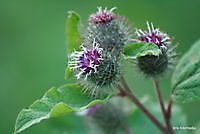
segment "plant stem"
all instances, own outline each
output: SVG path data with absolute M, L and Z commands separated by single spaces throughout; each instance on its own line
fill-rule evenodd
M 129 87 L 126 81 L 123 77 L 121 77 L 121 81 L 123 86 L 122 88 L 120 85 L 117 86 L 119 90 L 124 92 L 125 94 L 126 92 L 126 96 L 130 98 L 129 99 L 133 101 L 142 112 L 155 124 L 163 133 L 167 131 L 166 130 L 165 127 L 161 124 L 162 123 L 158 121 L 146 108 L 138 99 L 134 94 L 130 88 Z
M 155 80 L 154 81 L 154 86 L 156 90 L 156 92 L 158 99 L 161 109 L 162 113 L 164 117 L 167 115 L 165 114 L 166 112 L 163 100 L 162 95 L 160 90 L 159 81 Z
M 172 129 L 171 122 L 171 115 L 172 109 L 173 101 L 171 97 L 171 95 L 169 100 L 167 109 L 166 114 L 167 123 L 167 127 L 170 131 L 172 134 L 174 134 L 173 127 Z
M 165 108 L 163 99 L 160 88 L 159 83 L 159 81 L 158 80 L 154 80 L 154 86 L 156 90 L 156 92 L 158 99 L 161 109 L 163 115 L 167 128 L 167 133 L 172 134 L 174 134 L 173 129 L 172 129 L 170 121 L 171 117 L 171 109 L 172 103 L 171 98 L 169 102 L 168 109 L 166 110 Z

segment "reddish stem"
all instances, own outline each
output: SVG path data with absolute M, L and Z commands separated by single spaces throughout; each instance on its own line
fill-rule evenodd
M 148 109 L 146 109 L 146 108 L 139 100 L 134 94 L 130 88 L 129 87 L 126 81 L 123 77 L 121 77 L 121 81 L 123 86 L 122 88 L 119 84 L 117 87 L 120 91 L 126 93 L 126 96 L 135 103 L 140 110 L 156 125 L 164 134 L 166 132 L 166 128 L 162 125 L 160 121 L 159 121 L 150 113 Z
M 172 99 L 170 98 L 167 110 L 165 108 L 163 99 L 160 88 L 159 83 L 159 81 L 155 80 L 154 79 L 154 84 L 156 91 L 156 95 L 157 93 L 158 100 L 160 104 L 161 109 L 166 125 L 167 129 L 167 133 L 172 134 L 174 134 L 173 129 L 172 130 L 170 119 L 171 121 L 171 113 L 172 103 Z

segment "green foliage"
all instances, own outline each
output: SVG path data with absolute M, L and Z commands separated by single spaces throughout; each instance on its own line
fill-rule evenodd
M 69 56 L 74 49 L 78 49 L 80 44 L 80 39 L 81 41 L 80 36 L 79 30 L 80 20 L 80 16 L 76 13 L 74 11 L 70 11 L 67 13 L 69 13 L 66 24 L 66 34 L 67 38 L 66 36 L 67 42 L 67 53 Z M 65 79 L 70 79 L 73 74 L 71 70 L 70 70 L 67 65 L 67 67 L 65 71 Z
M 174 99 L 179 102 L 189 102 L 193 101 L 200 100 L 200 41 L 197 41 L 192 47 L 181 59 L 177 66 L 172 78 L 173 91 L 172 91 Z
M 73 78 L 73 71 L 69 68 L 68 64 L 65 70 L 65 79 L 68 80 L 72 80 Z
M 31 126 L 40 122 L 43 120 L 63 115 L 68 113 L 80 111 L 99 103 L 105 103 L 107 99 L 106 97 L 104 100 L 89 98 L 87 94 L 85 94 L 81 93 L 82 87 L 78 85 L 65 85 L 58 88 L 52 88 L 48 91 L 45 94 L 42 98 L 36 101 L 27 109 L 23 109 L 19 114 L 16 121 L 15 128 L 15 133 L 18 133 L 30 127 Z
M 71 113 L 69 114 L 55 118 L 53 118 L 44 123 L 42 123 L 46 125 L 50 124 L 52 129 L 50 130 L 52 131 L 48 131 L 47 130 L 48 134 L 87 134 L 86 130 L 87 130 L 85 125 L 84 122 L 85 122 L 84 118 L 81 117 L 83 116 L 78 116 L 77 114 Z M 32 131 L 31 130 L 29 131 L 28 132 L 28 133 Z M 40 127 L 39 124 L 38 127 Z
M 157 56 L 161 53 L 161 49 L 160 51 L 159 47 L 152 43 L 141 42 L 139 43 L 134 43 L 124 48 L 124 50 L 125 58 L 130 59 L 135 59 L 142 56 L 151 55 Z
M 19 114 L 16 121 L 15 128 L 15 134 L 19 133 L 35 124 L 39 123 L 43 120 L 52 118 L 53 117 L 57 117 L 65 114 L 74 112 L 78 112 L 93 106 L 100 103 L 106 103 L 109 97 L 100 99 L 101 98 L 91 98 L 86 94 L 80 93 L 83 87 L 78 85 L 65 85 L 58 88 L 52 88 L 40 99 L 36 101 L 27 109 L 23 109 Z M 185 101 L 199 100 L 200 92 L 200 66 L 200 52 L 199 41 L 193 47 L 182 59 L 178 65 L 175 72 L 173 76 L 173 92 L 174 98 L 178 101 L 187 102 Z M 152 65 L 156 65 L 158 69 L 153 67 L 152 70 L 145 71 L 152 74 L 157 70 L 156 74 L 157 73 L 162 73 L 167 67 L 168 60 L 166 55 L 162 54 L 162 53 L 158 46 L 152 43 L 142 42 L 138 43 L 134 43 L 124 48 L 125 59 L 138 59 L 139 63 L 144 63 L 141 68 L 139 64 L 140 70 L 142 67 L 150 69 L 149 64 L 146 67 L 146 63 L 152 63 Z M 119 54 L 118 52 L 113 56 L 112 54 L 108 60 L 104 58 L 102 66 L 99 66 L 98 70 L 101 74 L 95 73 L 95 77 L 90 77 L 90 80 L 96 82 L 97 87 L 103 86 L 111 83 L 112 84 L 119 78 L 118 58 L 113 57 Z M 81 40 L 79 32 L 79 28 L 80 18 L 78 14 L 70 10 L 66 25 L 67 41 L 67 54 L 70 55 L 74 49 L 79 49 L 80 42 Z M 150 133 L 158 134 L 161 132 L 142 114 L 136 109 L 134 112 L 131 122 L 134 131 L 138 133 Z M 113 31 L 114 30 L 110 30 L 110 34 L 115 36 L 116 38 L 111 36 L 103 35 L 108 32 L 102 32 L 102 35 L 97 35 L 101 32 L 94 33 L 94 36 L 102 36 L 102 40 L 100 37 L 98 40 L 103 42 L 102 44 L 108 44 L 110 43 L 115 45 L 120 44 L 116 50 L 121 50 L 122 46 L 124 46 L 127 39 L 122 36 L 125 36 L 119 32 L 119 34 L 115 35 L 116 31 L 113 35 Z M 175 107 L 173 113 L 176 113 L 173 117 L 173 126 L 182 126 L 187 125 L 186 123 L 185 116 L 181 112 L 179 108 Z M 106 130 L 105 132 L 111 133 L 115 132 L 110 132 L 110 128 L 115 129 L 120 127 L 116 125 L 116 121 L 112 124 L 106 124 L 110 119 L 110 117 L 105 123 L 99 122 L 99 125 Z M 148 104 L 149 108 L 164 124 L 160 110 L 158 105 L 152 104 Z M 67 67 L 65 75 L 66 79 L 71 80 L 72 76 L 71 70 Z M 107 50 L 113 50 L 107 52 L 114 52 L 113 46 L 111 44 L 108 49 L 106 45 Z M 101 116 L 107 117 L 104 114 L 96 116 L 96 119 L 103 119 Z M 158 58 L 158 57 L 161 58 L 158 62 L 151 62 Z M 117 121 L 117 124 L 120 124 L 121 119 Z M 113 43 L 112 41 L 116 41 L 117 39 L 118 43 Z M 167 66 L 161 67 L 162 63 Z M 104 30 L 108 29 L 107 24 Z M 91 86 L 90 82 L 87 87 Z M 105 43 L 105 41 L 109 41 L 109 43 Z M 115 121 L 114 120 L 114 116 L 111 120 Z M 109 109 L 106 107 L 105 111 Z M 118 32 L 118 26 L 116 30 Z M 125 38 L 122 40 L 119 38 Z M 143 124 L 138 126 L 137 124 Z M 144 127 L 149 129 L 143 129 Z M 146 58 L 147 60 L 142 59 Z M 162 56 L 164 57 L 162 60 Z M 153 73 L 151 72 L 153 69 Z
M 79 44 L 80 38 L 79 30 L 80 16 L 78 14 L 73 11 L 69 11 L 68 13 L 69 13 L 67 20 L 66 27 L 67 45 L 67 53 L 70 54 L 71 54 L 71 53 L 74 49 L 78 48 L 80 43 Z

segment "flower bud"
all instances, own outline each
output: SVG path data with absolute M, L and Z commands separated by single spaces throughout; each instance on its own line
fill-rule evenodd
M 88 122 L 86 122 L 90 125 L 95 125 L 96 127 L 97 128 L 94 130 L 96 133 L 96 129 L 101 129 L 101 133 L 99 134 L 116 134 L 122 127 L 124 123 L 124 118 L 122 112 L 117 108 L 114 105 L 110 104 L 99 104 L 92 107 L 94 107 L 91 111 L 86 118 Z
M 129 39 L 131 35 L 130 32 L 130 28 L 127 23 L 129 22 L 124 18 L 113 13 L 113 11 L 117 8 L 113 8 L 109 10 L 100 8 L 99 6 L 97 13 L 93 14 L 89 17 L 89 21 L 88 32 L 86 35 L 86 41 L 85 39 L 86 45 L 90 42 L 95 38 L 97 42 L 101 45 L 100 47 L 104 49 L 106 51 L 113 53 L 113 55 L 118 56 L 119 56 L 119 54 L 122 50 L 125 44 L 126 45 L 127 44 Z
M 142 56 L 137 59 L 138 63 L 138 66 L 141 71 L 143 71 L 144 74 L 148 76 L 153 76 L 153 77 L 163 73 L 167 68 L 168 64 L 168 58 L 166 54 L 162 54 L 158 56 L 150 55 Z
M 79 79 L 81 84 L 85 86 L 86 89 L 92 90 L 93 93 L 98 88 L 106 87 L 110 87 L 118 81 L 120 71 L 118 58 L 114 56 L 100 48 L 100 44 L 98 43 L 94 40 L 93 42 L 93 46 L 88 48 L 82 46 L 82 50 L 73 52 L 71 56 L 71 60 L 69 63 L 69 67 L 74 70 L 75 70 L 77 79 Z
M 161 54 L 157 56 L 153 55 L 147 55 L 137 58 L 137 64 L 140 70 L 147 76 L 156 77 L 162 74 L 170 67 L 174 60 L 173 60 L 176 55 L 175 51 L 173 50 L 177 47 L 170 47 L 171 43 L 171 38 L 165 33 L 161 32 L 158 28 L 154 28 L 153 24 L 151 23 L 150 25 L 147 21 L 147 25 L 148 31 L 144 31 L 140 29 L 136 30 L 136 34 L 138 39 L 135 40 L 138 42 L 143 42 L 152 43 L 159 47 L 161 51 Z

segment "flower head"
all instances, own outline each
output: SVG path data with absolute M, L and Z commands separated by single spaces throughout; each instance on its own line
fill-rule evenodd
M 92 113 L 86 115 L 89 115 L 85 117 L 89 127 L 91 125 L 94 126 L 95 126 L 95 130 L 91 132 L 93 134 L 99 131 L 96 130 L 100 130 L 100 132 L 98 133 L 105 134 L 116 134 L 121 131 L 125 122 L 124 117 L 125 119 L 123 112 L 113 104 L 110 103 L 106 104 L 98 104 L 92 107 Z
M 171 39 L 167 34 L 160 31 L 159 28 L 154 28 L 153 24 L 151 23 L 150 25 L 147 21 L 147 25 L 148 31 L 144 31 L 140 29 L 137 30 L 136 33 L 139 39 L 139 41 L 147 42 L 152 43 L 153 43 L 158 46 L 161 50 L 165 50 L 167 49 L 167 45 L 171 44 Z
M 103 9 L 101 8 L 103 7 L 99 7 L 97 13 L 91 15 L 89 19 L 89 22 L 96 24 L 105 24 L 110 22 L 116 18 L 116 16 L 112 11 L 116 9 L 115 7 L 109 10 L 105 9 L 107 8 Z
M 76 69 L 78 71 L 77 78 L 78 79 L 79 79 L 81 75 L 85 75 L 85 79 L 88 78 L 86 77 L 92 73 L 95 73 L 97 68 L 100 64 L 103 59 L 102 58 L 102 48 L 99 48 L 99 44 L 94 40 L 92 48 L 88 49 L 83 46 L 82 47 L 82 51 L 76 51 L 71 54 L 72 59 L 71 60 L 69 63 L 70 68 L 72 69 Z

